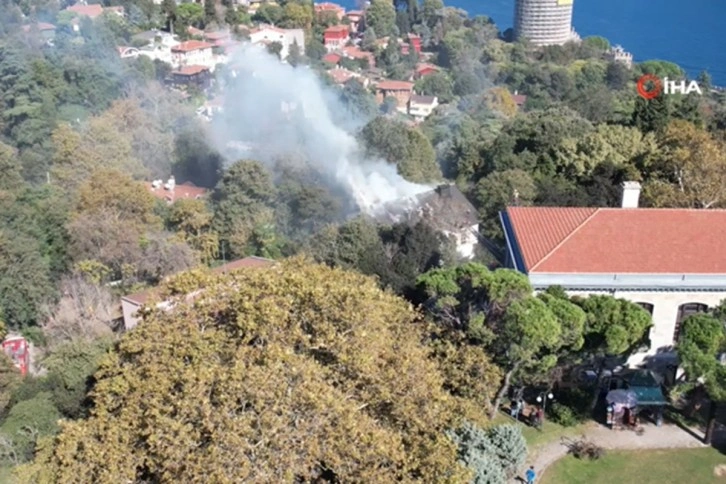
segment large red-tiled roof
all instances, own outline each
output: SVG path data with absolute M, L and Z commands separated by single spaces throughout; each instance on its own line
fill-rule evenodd
M 507 213 L 518 246 L 528 273 L 640 274 L 726 274 L 726 210 L 589 208 L 535 207 L 508 207 Z
M 196 199 L 202 197 L 207 194 L 207 189 L 195 186 L 193 183 L 187 182 L 175 185 L 173 190 L 166 189 L 164 185 L 160 185 L 156 188 L 152 182 L 144 183 L 155 197 L 174 203 L 173 202 L 180 199 Z
M 214 46 L 209 43 L 201 41 L 193 40 L 188 40 L 190 41 L 183 42 L 171 48 L 172 52 L 180 52 L 184 53 L 199 50 L 211 48 Z
M 378 83 L 376 87 L 380 90 L 391 91 L 410 91 L 414 88 L 414 83 L 403 81 L 390 80 L 386 80 Z
M 101 5 L 97 4 L 87 5 L 83 5 L 77 4 L 67 8 L 66 10 L 70 11 L 82 16 L 87 16 L 91 18 L 95 18 L 102 15 L 104 9 Z
M 199 74 L 205 71 L 209 71 L 209 67 L 198 65 L 191 65 L 187 66 L 182 66 L 178 71 L 173 71 L 174 74 L 186 76 L 191 76 Z

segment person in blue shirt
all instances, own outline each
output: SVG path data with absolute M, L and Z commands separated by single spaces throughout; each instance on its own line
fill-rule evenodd
M 527 484 L 533 484 L 535 480 L 536 476 L 536 474 L 533 466 L 529 466 L 531 467 L 527 470 L 525 475 Z

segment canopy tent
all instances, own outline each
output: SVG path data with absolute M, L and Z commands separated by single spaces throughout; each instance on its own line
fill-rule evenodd
M 663 379 L 652 371 L 644 370 L 640 370 L 623 377 L 627 385 L 627 389 L 635 394 L 638 406 L 663 406 L 668 404 L 668 402 L 663 394 L 661 384 Z

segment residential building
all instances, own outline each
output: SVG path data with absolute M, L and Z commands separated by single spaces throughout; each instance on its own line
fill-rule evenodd
M 53 24 L 41 22 L 22 26 L 24 32 L 29 34 L 37 32 L 42 39 L 48 42 L 52 41 L 55 37 L 56 28 Z
M 367 87 L 369 83 L 369 79 L 363 76 L 359 73 L 351 71 L 347 69 L 340 67 L 336 67 L 336 68 L 329 70 L 328 74 L 331 78 L 335 84 L 342 85 L 348 82 L 349 80 L 354 79 L 358 80 L 365 87 Z
M 424 222 L 453 240 L 459 256 L 465 259 L 473 258 L 479 242 L 478 230 L 479 226 L 479 220 L 478 211 L 454 185 L 441 185 L 432 190 L 410 198 L 395 201 L 372 209 L 373 216 L 379 223 L 388 224 L 406 223 L 412 225 Z
M 435 108 L 439 105 L 437 96 L 411 95 L 408 104 L 408 114 L 413 117 L 418 122 L 422 121 L 432 113 Z
M 173 86 L 180 87 L 189 87 L 193 86 L 203 91 L 209 88 L 212 82 L 212 76 L 208 67 L 195 65 L 191 65 L 189 66 L 182 66 L 178 69 L 171 72 L 169 81 Z
M 20 372 L 22 376 L 26 375 L 30 366 L 29 342 L 23 337 L 18 335 L 9 335 L 2 341 L 1 346 L 4 353 L 8 356 L 15 366 Z
M 198 199 L 204 197 L 207 193 L 207 189 L 196 186 L 190 182 L 186 182 L 181 184 L 176 184 L 175 178 L 172 175 L 165 184 L 162 180 L 156 180 L 146 183 L 147 187 L 154 196 L 171 204 L 180 199 Z
M 622 46 L 616 45 L 609 50 L 606 54 L 606 59 L 612 62 L 617 62 L 625 65 L 628 69 L 632 69 L 633 57 L 632 53 L 625 51 Z
M 320 16 L 329 13 L 335 16 L 339 21 L 342 20 L 345 15 L 345 8 L 339 5 L 333 3 L 327 2 L 319 3 L 314 5 L 314 10 L 317 16 Z
M 358 33 L 361 23 L 364 19 L 364 12 L 360 10 L 353 10 L 347 12 L 345 16 L 348 18 L 351 32 Z
M 103 6 L 99 4 L 94 4 L 88 5 L 81 3 L 77 3 L 77 4 L 67 7 L 65 11 L 74 13 L 79 16 L 83 16 L 88 17 L 92 19 L 96 18 L 103 14 L 104 10 Z
M 419 63 L 416 67 L 414 71 L 414 79 L 419 79 L 432 74 L 439 72 L 441 70 L 437 66 L 429 63 Z
M 143 319 L 143 315 L 139 314 L 140 310 L 150 302 L 159 299 L 159 288 L 154 288 L 125 296 L 121 298 L 122 311 L 125 330 L 129 330 L 135 327 Z M 237 260 L 213 269 L 211 273 L 220 274 L 232 273 L 241 270 L 247 270 L 268 267 L 276 262 L 272 260 L 253 256 Z M 167 310 L 171 309 L 174 304 L 170 301 L 156 301 L 155 307 L 158 309 Z M 199 293 L 193 293 L 187 296 L 191 299 Z
M 406 112 L 409 101 L 413 92 L 414 83 L 403 81 L 386 80 L 379 82 L 376 86 L 376 99 L 379 104 L 383 102 L 386 97 L 392 97 L 396 99 L 399 110 Z
M 409 33 L 407 36 L 408 40 L 408 44 L 419 54 L 421 53 L 422 47 L 422 41 L 420 36 L 413 34 Z
M 332 26 L 325 29 L 323 35 L 325 48 L 330 52 L 337 50 L 345 46 L 350 40 L 349 25 L 335 25 L 337 26 Z
M 526 103 L 528 97 L 526 95 L 522 95 L 518 93 L 519 92 L 515 90 L 514 94 L 512 96 L 513 101 L 514 101 L 518 108 L 522 108 Z
M 540 46 L 549 45 L 560 45 L 573 40 L 572 23 L 573 0 L 515 0 L 514 36 L 518 39 L 525 38 L 534 45 Z
M 254 44 L 267 44 L 273 42 L 279 42 L 282 47 L 280 54 L 281 59 L 284 60 L 289 56 L 290 48 L 293 44 L 297 44 L 300 53 L 304 54 L 305 43 L 304 32 L 302 29 L 283 29 L 271 26 L 262 26 L 252 30 L 249 34 L 250 42 Z
M 336 65 L 341 61 L 341 55 L 336 53 L 331 52 L 326 54 L 322 57 L 323 61 L 331 64 Z
M 561 286 L 570 295 L 604 294 L 626 299 L 640 305 L 652 315 L 653 325 L 649 335 L 650 347 L 631 358 L 630 364 L 647 363 L 654 366 L 673 364 L 673 346 L 677 342 L 684 319 L 690 315 L 708 310 L 726 299 L 726 210 L 666 209 L 638 208 L 640 183 L 627 181 L 623 186 L 622 208 L 548 207 L 509 207 L 500 215 L 507 246 L 507 266 L 527 274 L 534 289 L 539 292 L 550 286 Z
M 351 59 L 357 60 L 361 60 L 365 59 L 367 62 L 367 68 L 372 69 L 376 67 L 375 55 L 370 52 L 361 50 L 358 46 L 349 45 L 344 47 L 340 49 L 340 53 L 345 57 Z
M 174 68 L 178 68 L 190 65 L 205 66 L 213 70 L 216 63 L 215 57 L 212 49 L 213 45 L 206 42 L 194 40 L 190 40 L 171 47 L 171 63 Z

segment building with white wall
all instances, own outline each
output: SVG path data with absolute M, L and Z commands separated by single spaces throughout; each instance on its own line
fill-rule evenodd
M 271 26 L 262 26 L 249 32 L 249 39 L 252 44 L 260 44 L 264 45 L 276 42 L 280 43 L 282 47 L 280 53 L 280 59 L 285 60 L 289 55 L 291 46 L 296 43 L 299 49 L 300 55 L 304 54 L 305 42 L 304 31 L 301 29 L 283 29 Z
M 514 34 L 517 39 L 525 38 L 535 45 L 541 46 L 548 45 L 560 45 L 577 38 L 572 29 L 573 0 L 515 0 Z
M 677 342 L 683 320 L 690 315 L 713 308 L 726 298 L 726 210 L 668 209 L 638 208 L 640 184 L 627 181 L 623 187 L 622 208 L 546 207 L 508 207 L 500 216 L 507 244 L 507 266 L 527 274 L 534 289 L 539 291 L 551 286 L 560 286 L 571 295 L 607 294 L 639 304 L 653 316 L 653 326 L 650 332 L 650 349 L 631 358 L 630 364 L 638 364 L 648 357 L 649 361 L 673 359 L 673 345 Z
M 171 64 L 176 69 L 185 66 L 197 65 L 206 67 L 213 71 L 218 61 L 213 52 L 213 45 L 206 42 L 194 40 L 183 42 L 171 47 Z

